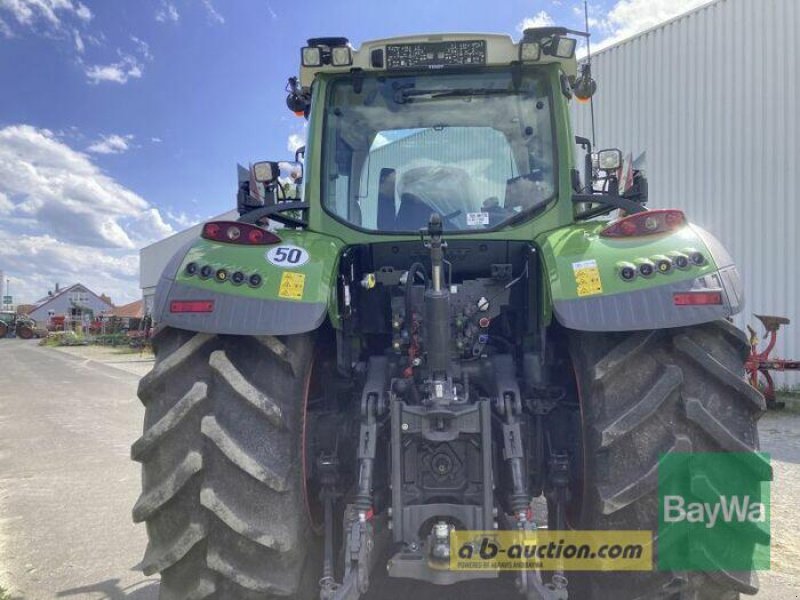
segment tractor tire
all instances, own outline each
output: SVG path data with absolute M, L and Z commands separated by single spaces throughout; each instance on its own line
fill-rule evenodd
M 144 435 L 132 445 L 132 459 L 142 463 L 143 491 L 133 510 L 134 522 L 146 522 L 149 541 L 142 564 L 144 574 L 161 573 L 161 600 L 207 599 L 244 600 L 313 597 L 317 579 L 310 569 L 316 555 L 304 502 L 303 435 L 307 386 L 310 375 L 312 346 L 311 336 L 270 337 L 218 336 L 166 328 L 154 337 L 155 368 L 140 381 L 139 396 L 145 407 Z
M 3 338 L 7 336 L 9 332 L 9 329 L 7 324 L 3 322 L 0 322 L 0 338 Z
M 742 452 L 758 450 L 759 444 L 756 422 L 766 409 L 763 397 L 744 380 L 744 362 L 750 349 L 743 333 L 724 320 L 695 327 L 622 333 L 570 332 L 570 349 L 579 389 L 583 426 L 583 492 L 572 511 L 571 528 L 582 530 L 649 530 L 654 532 L 654 559 L 658 551 L 658 482 L 657 467 L 660 455 L 669 452 Z M 570 595 L 589 600 L 643 600 L 647 599 L 692 600 L 736 600 L 740 593 L 755 594 L 759 588 L 755 572 L 674 572 L 653 570 L 649 572 L 583 573 L 570 578 Z
M 32 328 L 25 326 L 16 328 L 16 334 L 18 338 L 28 340 L 34 338 L 34 332 Z

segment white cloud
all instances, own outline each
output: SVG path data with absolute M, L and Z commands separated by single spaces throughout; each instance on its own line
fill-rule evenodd
M 134 135 L 123 135 L 113 134 L 111 135 L 102 135 L 100 139 L 88 146 L 87 151 L 99 154 L 119 154 L 125 152 L 130 149 Z
M 551 26 L 555 24 L 553 18 L 545 11 L 543 10 L 532 17 L 526 17 L 523 21 L 518 24 L 517 29 L 521 32 L 529 28 L 534 28 Z
M 604 18 L 598 19 L 594 23 L 602 30 L 610 33 L 597 44 L 592 44 L 593 50 L 609 46 L 693 9 L 708 3 L 713 0 L 618 0 L 608 12 Z
M 61 242 L 93 247 L 131 249 L 173 233 L 173 228 L 166 224 L 151 204 L 101 171 L 86 155 L 73 149 L 55 137 L 52 132 L 27 125 L 13 125 L 0 129 L 0 191 L 15 204 L 12 216 L 34 230 L 29 233 L 40 235 L 51 235 Z
M 9 215 L 14 209 L 14 205 L 5 193 L 0 192 L 0 215 Z
M 301 147 L 305 144 L 304 138 L 300 135 L 296 133 L 293 133 L 289 135 L 287 142 L 287 148 L 290 152 L 294 153 Z
M 119 60 L 109 64 L 89 65 L 84 65 L 84 70 L 88 80 L 95 85 L 101 82 L 111 82 L 125 84 L 131 79 L 141 78 L 144 72 L 144 63 L 153 61 L 154 57 L 150 51 L 150 47 L 148 43 L 131 34 L 130 39 L 134 46 L 133 53 L 117 50 Z
M 188 228 L 204 220 L 200 215 L 190 215 L 182 211 L 180 212 L 174 212 L 167 209 L 166 214 L 167 218 L 183 229 Z
M 85 45 L 81 35 L 78 30 L 73 30 L 74 43 L 76 52 L 80 54 L 84 53 L 85 49 Z
M 269 2 L 267 2 L 266 7 L 271 19 L 276 20 L 278 17 L 277 13 L 276 13 Z
M 93 15 L 89 8 L 85 5 L 78 2 L 77 7 L 75 11 L 76 16 L 80 19 L 86 22 L 90 21 L 93 17 Z
M 55 282 L 60 282 L 63 287 L 76 283 L 82 283 L 98 294 L 106 293 L 119 305 L 142 297 L 138 287 L 138 253 L 115 250 L 106 250 L 101 253 L 94 248 L 78 246 L 63 242 L 48 234 L 24 235 L 0 229 L 0 261 L 4 266 L 6 276 L 10 278 L 15 300 L 20 303 L 30 303 L 44 296 L 48 289 L 52 289 Z
M 19 25 L 30 27 L 42 22 L 48 26 L 57 29 L 62 26 L 62 16 L 75 18 L 84 22 L 90 21 L 93 16 L 89 8 L 80 2 L 71 0 L 0 0 L 0 11 L 11 13 Z
M 76 151 L 47 130 L 25 125 L 13 125 L 0 129 L 0 229 L 0 261 L 18 290 L 17 294 L 30 301 L 42 295 L 56 280 L 66 284 L 80 281 L 98 293 L 107 292 L 117 301 L 138 298 L 138 248 L 174 233 L 174 228 L 166 222 L 157 208 L 101 171 L 86 154 Z
M 0 32 L 5 38 L 9 38 L 13 37 L 13 33 L 10 27 L 6 21 L 0 18 Z
M 155 136 L 150 138 L 152 143 L 161 143 L 164 141 L 159 137 L 157 137 Z
M 209 19 L 213 22 L 219 24 L 225 24 L 225 19 L 215 8 L 210 0 L 201 0 L 208 14 Z
M 130 36 L 131 41 L 133 42 L 136 47 L 136 51 L 139 53 L 144 60 L 151 61 L 153 60 L 153 56 L 150 51 L 150 48 L 148 43 L 135 36 Z
M 155 17 L 156 21 L 164 23 L 165 22 L 177 22 L 180 17 L 179 13 L 175 5 L 170 2 L 162 1 L 162 2 L 159 8 L 156 12 Z
M 85 73 L 89 81 L 94 84 L 102 82 L 112 82 L 121 84 L 125 84 L 131 79 L 137 79 L 142 77 L 143 71 L 143 66 L 137 58 L 131 55 L 127 55 L 123 54 L 120 61 L 105 65 L 87 65 L 85 68 Z

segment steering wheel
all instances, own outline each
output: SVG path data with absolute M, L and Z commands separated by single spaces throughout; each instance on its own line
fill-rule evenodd
M 308 223 L 302 219 L 298 219 L 292 216 L 280 214 L 289 211 L 302 210 L 304 211 L 309 209 L 309 204 L 305 202 L 293 201 L 288 202 L 282 202 L 259 208 L 248 212 L 240 216 L 238 221 L 243 223 L 254 224 L 266 218 L 276 221 L 290 227 L 307 227 Z

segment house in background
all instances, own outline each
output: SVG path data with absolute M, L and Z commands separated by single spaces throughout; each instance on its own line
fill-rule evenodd
M 28 315 L 40 325 L 46 326 L 53 317 L 63 318 L 65 325 L 69 328 L 78 325 L 88 325 L 95 317 L 106 314 L 110 314 L 114 307 L 106 296 L 99 296 L 80 283 L 61 289 L 57 283 L 54 290 L 45 297 L 36 302 L 35 308 Z
M 111 316 L 119 320 L 123 328 L 138 328 L 144 316 L 144 300 L 140 299 L 129 304 L 113 308 Z

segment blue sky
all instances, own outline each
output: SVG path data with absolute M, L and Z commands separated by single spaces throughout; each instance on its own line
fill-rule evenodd
M 64 285 L 80 281 L 120 303 L 138 298 L 138 249 L 196 221 L 232 208 L 235 202 L 236 164 L 262 159 L 285 159 L 303 134 L 303 122 L 284 108 L 286 78 L 296 73 L 299 49 L 308 37 L 344 34 L 356 47 L 364 40 L 418 32 L 469 31 L 507 32 L 517 38 L 525 24 L 554 22 L 577 28 L 583 24 L 581 0 L 521 0 L 485 1 L 404 0 L 400 2 L 309 1 L 300 3 L 259 0 L 0 0 L 0 265 L 17 300 L 26 302 L 42 296 L 57 281 Z M 590 2 L 594 40 L 611 43 L 703 3 L 708 0 L 597 0 Z

